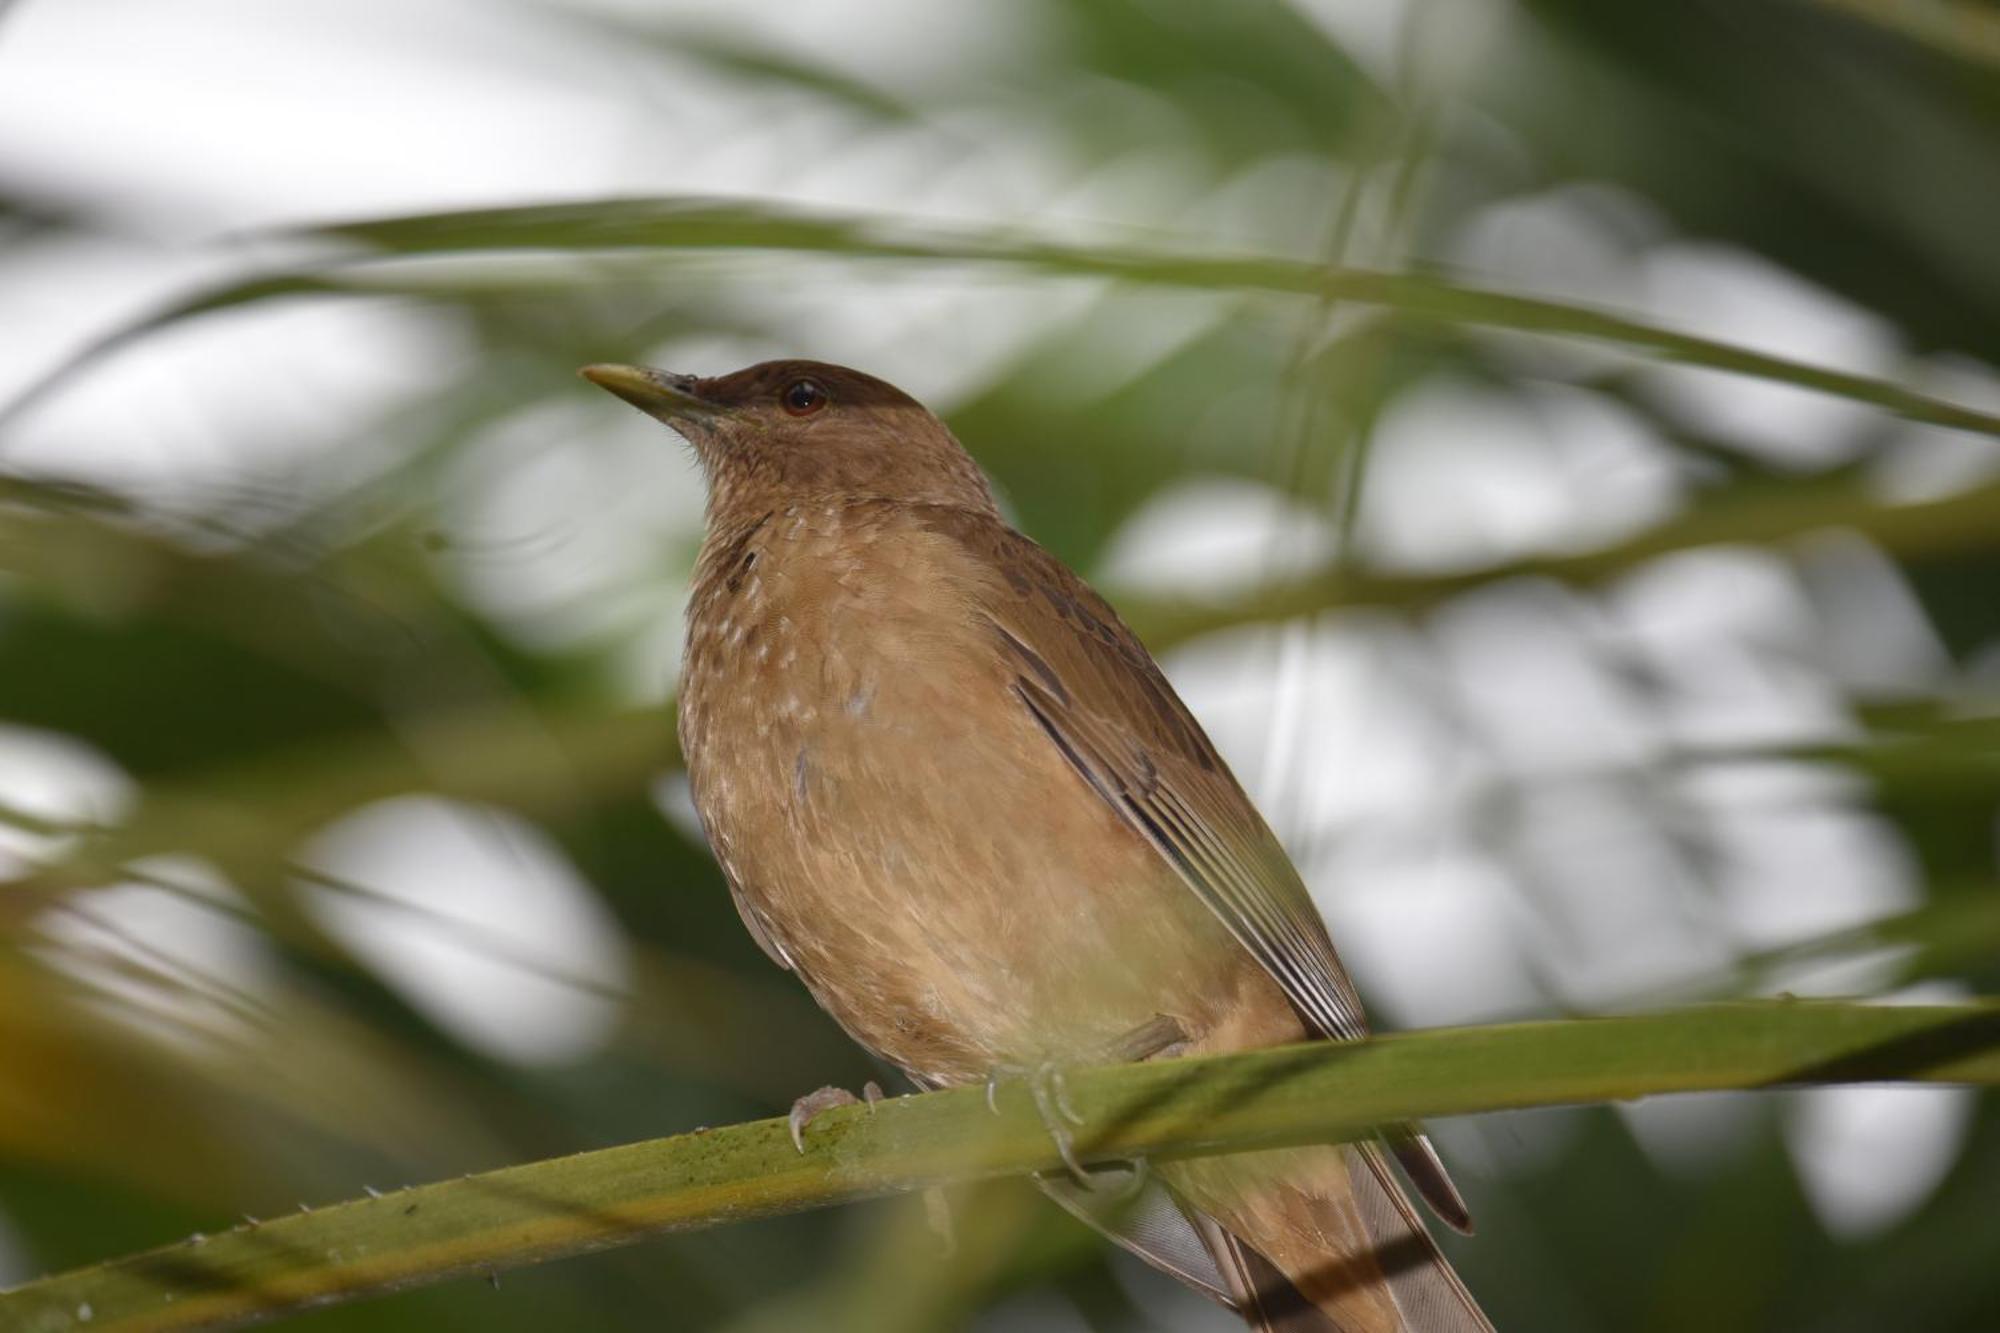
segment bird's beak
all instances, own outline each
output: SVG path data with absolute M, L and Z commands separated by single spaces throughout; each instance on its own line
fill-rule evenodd
M 724 409 L 694 391 L 695 377 L 642 367 L 617 364 L 597 364 L 581 368 L 579 375 L 645 412 L 669 424 L 714 416 Z

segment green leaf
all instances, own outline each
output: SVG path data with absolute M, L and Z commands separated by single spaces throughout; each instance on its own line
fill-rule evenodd
M 814 1121 L 804 1154 L 793 1149 L 784 1120 L 765 1120 L 508 1168 L 255 1224 L 27 1284 L 0 1295 L 0 1324 L 23 1333 L 54 1333 L 87 1318 L 93 1329 L 158 1330 L 239 1326 L 312 1306 L 631 1243 L 648 1235 L 732 1222 L 932 1186 L 1058 1168 L 1061 1160 L 1024 1084 L 1002 1085 L 994 1114 L 982 1089 L 966 1088 L 835 1110 Z M 1505 1109 L 1590 1103 L 1677 1092 L 1865 1082 L 2000 1083 L 2000 1003 L 1907 1007 L 1787 1001 L 1691 1008 L 1652 1015 L 1457 1029 L 1078 1071 L 1066 1080 L 1081 1121 L 1074 1138 L 1086 1161 L 1168 1158 L 1358 1138 L 1380 1123 Z

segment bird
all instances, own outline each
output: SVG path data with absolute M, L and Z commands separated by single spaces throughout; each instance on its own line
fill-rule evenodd
M 693 574 L 678 700 L 680 737 L 699 820 L 749 934 L 862 1046 L 925 1090 L 1026 1077 L 1061 1144 L 1060 1069 L 1081 1064 L 1203 1055 L 1309 1040 L 1353 1041 L 1369 1031 L 1359 998 L 1300 876 L 1224 760 L 1139 639 L 1083 579 L 1005 520 L 985 473 L 938 416 L 881 378 L 823 362 L 787 358 L 707 378 L 618 363 L 583 367 L 581 376 L 663 423 L 690 444 L 706 481 L 705 533 Z M 1049 1172 L 1041 1188 L 1120 1245 L 1271 1333 L 1459 1333 L 1492 1328 L 1400 1187 L 1392 1159 L 1442 1222 L 1469 1232 L 1466 1205 L 1420 1127 L 1404 1125 L 1363 1143 L 1286 1148 L 1159 1163 L 1139 1179 L 1140 1198 L 1110 1206 L 1094 1171 Z M 826 1097 L 795 1107 L 794 1137 Z

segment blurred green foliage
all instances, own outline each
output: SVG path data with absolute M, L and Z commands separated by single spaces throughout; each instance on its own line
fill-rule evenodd
M 399 302 L 455 321 L 460 347 L 420 402 L 344 445 L 385 461 L 372 470 L 318 467 L 319 459 L 168 511 L 142 494 L 19 469 L 0 476 L 0 722 L 75 739 L 107 756 L 134 786 L 99 818 L 0 817 L 30 841 L 15 876 L 0 883 L 0 1217 L 34 1270 L 56 1270 L 358 1192 L 779 1111 L 798 1093 L 875 1070 L 741 932 L 714 866 L 686 825 L 661 817 L 677 766 L 670 711 L 618 682 L 673 620 L 692 551 L 685 531 L 621 566 L 608 611 L 566 634 L 529 632 L 475 589 L 489 561 L 504 578 L 527 554 L 486 552 L 452 522 L 501 433 L 607 437 L 624 421 L 574 383 L 586 361 L 650 359 L 717 341 L 785 348 L 788 309 L 771 288 L 1012 291 L 1070 317 L 1039 325 L 948 406 L 1024 528 L 1084 570 L 1100 566 L 1145 507 L 1194 479 L 1228 476 L 1277 488 L 1328 522 L 1336 547 L 1321 563 L 1240 590 L 1115 595 L 1157 650 L 1343 609 L 1421 632 L 1457 608 L 1539 579 L 1598 598 L 1687 551 L 1753 548 L 1789 570 L 1838 531 L 1893 569 L 1946 660 L 1918 686 L 1843 685 L 1844 736 L 1718 752 L 1670 734 L 1658 760 L 1628 777 L 1650 815 L 1671 830 L 1685 825 L 1669 779 L 1720 760 L 1795 763 L 1854 792 L 1907 850 L 1922 901 L 1880 923 L 1769 950 L 1715 934 L 1733 961 L 1690 982 L 1726 992 L 1780 983 L 1799 958 L 1838 961 L 1890 949 L 1894 965 L 1869 974 L 1869 989 L 1920 979 L 1994 990 L 2000 492 L 1988 453 L 1969 430 L 1932 446 L 1990 460 L 1969 481 L 1912 498 L 1884 481 L 1914 428 L 1884 407 L 1956 402 L 1942 355 L 2000 366 L 2000 62 L 1978 12 L 1960 6 L 1687 0 L 1667 6 L 1414 4 L 1388 59 L 1361 60 L 1306 13 L 1266 0 L 1044 0 L 1026 9 L 1034 40 L 891 87 L 710 27 L 549 13 L 550 41 L 584 52 L 636 49 L 757 97 L 805 104 L 859 150 L 890 134 L 913 160 L 965 154 L 965 125 L 1059 145 L 1063 167 L 1080 185 L 1150 154 L 1169 164 L 1120 228 L 904 217 L 892 198 L 849 226 L 847 215 L 756 203 L 580 206 L 355 223 L 333 218 L 309 260 L 242 274 L 104 354 L 137 357 L 177 319 L 252 319 L 294 301 Z M 1481 1161 L 1460 1170 L 1482 1227 L 1453 1256 L 1501 1328 L 1982 1329 L 2000 1305 L 1984 1214 L 2000 1184 L 2000 1121 L 1983 1098 L 1944 1183 L 1888 1230 L 1843 1239 L 1828 1232 L 1803 1191 L 1784 1141 L 1785 1107 L 1760 1101 L 1727 1152 L 1672 1169 L 1613 1111 L 1495 1120 Z M 1151 1327 L 1171 1299 L 1025 1190 L 993 1187 L 947 1262 L 910 1201 L 715 1231 L 303 1318 L 304 1328 L 793 1328 L 812 1314 L 858 1326 L 935 1329 L 998 1306 L 1109 1330 Z M 575 867 L 629 952 L 627 976 L 557 978 L 560 986 L 609 999 L 612 1035 L 587 1058 L 519 1063 L 469 1044 L 365 957 L 311 903 L 376 889 L 301 873 L 307 844 L 330 823 L 384 798 L 421 792 L 510 813 Z M 1870 314 L 1889 333 L 1894 363 L 1864 375 L 1779 348 L 1736 363 L 1867 407 L 1844 444 L 1773 456 L 1686 411 L 1657 376 L 1692 345 L 1727 366 L 1745 340 L 1729 325 L 1682 327 L 1598 300 L 1538 291 L 1539 324 L 1488 300 L 1517 275 L 1459 271 L 1463 238 L 1500 209 L 1567 189 L 1616 190 L 1606 229 L 1636 238 L 1622 261 L 1669 242 L 1736 247 Z M 1554 543 L 1449 568 L 1382 560 L 1355 508 L 1382 460 L 1377 429 L 1440 379 L 1478 386 L 1524 405 L 1557 382 L 1638 421 L 1667 457 L 1680 496 L 1672 512 L 1602 542 Z M 96 934 L 97 969 L 77 968 L 78 936 L 51 930 L 91 889 L 144 883 L 243 925 L 269 951 L 254 995 Z M 34 197 L 0 199 L 10 239 L 88 232 L 96 220 Z M 1494 798 L 1492 854 L 1504 861 L 1538 793 L 1517 774 Z M 1249 179 L 1293 181 L 1237 220 L 1202 203 Z M 1193 332 L 1136 364 L 1135 329 L 1184 318 Z M 1668 710 L 1670 685 L 1625 662 L 1637 695 Z M 1321 281 L 1326 265 L 1395 276 L 1386 288 Z M 455 925 L 463 946 L 505 960 L 512 945 Z M 177 865 L 195 864 L 237 897 L 189 884 Z

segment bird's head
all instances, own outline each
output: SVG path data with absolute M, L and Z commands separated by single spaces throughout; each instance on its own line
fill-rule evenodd
M 877 498 L 991 509 L 993 500 L 983 474 L 941 420 L 911 397 L 881 380 L 855 370 L 805 359 L 763 362 L 723 376 L 704 378 L 627 365 L 592 365 L 581 370 L 582 376 L 671 427 L 694 447 L 708 478 L 711 516 L 814 500 Z

